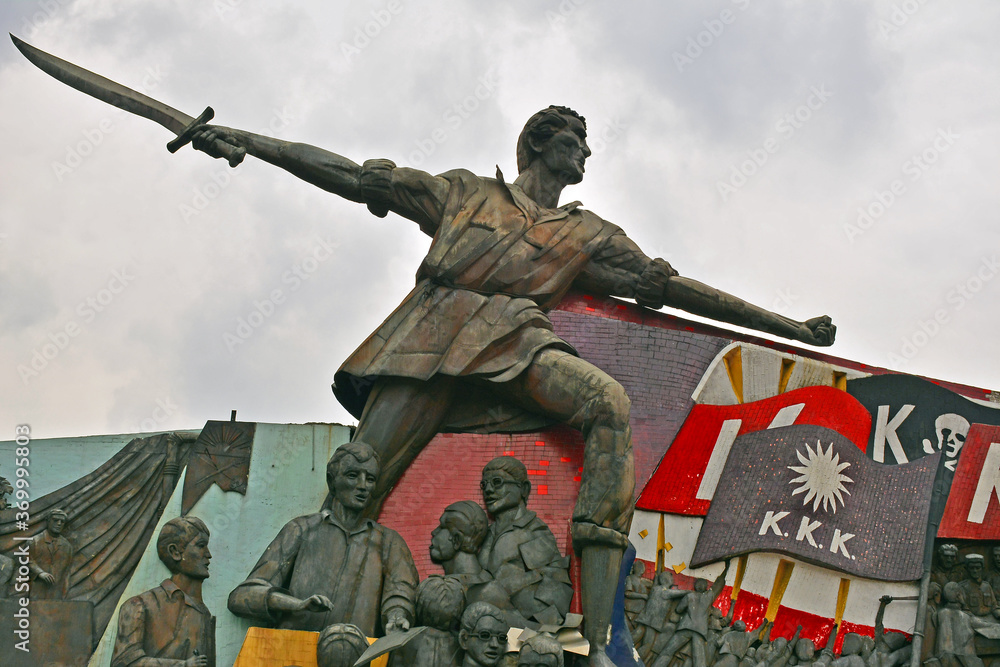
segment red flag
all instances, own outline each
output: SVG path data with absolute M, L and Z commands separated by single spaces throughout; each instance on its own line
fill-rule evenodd
M 972 424 L 963 447 L 938 533 L 939 538 L 957 539 L 1000 540 L 1000 427 L 977 424 Z

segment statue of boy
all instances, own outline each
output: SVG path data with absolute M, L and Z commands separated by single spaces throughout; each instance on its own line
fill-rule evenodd
M 504 659 L 508 643 L 507 635 L 510 629 L 503 612 L 493 605 L 483 602 L 477 602 L 468 606 L 462 615 L 459 642 L 465 653 L 462 667 L 497 667 Z
M 320 631 L 332 624 L 349 623 L 358 626 L 369 638 L 409 628 L 413 621 L 415 593 L 418 577 L 410 551 L 398 533 L 363 516 L 380 472 L 379 459 L 370 446 L 359 441 L 340 446 L 328 462 L 327 481 L 330 493 L 324 509 L 317 513 L 296 518 L 288 523 L 266 549 L 247 579 L 233 590 L 229 597 L 228 608 L 234 614 L 285 629 Z
M 124 667 L 152 665 L 159 667 L 215 667 L 215 621 L 202 599 L 202 584 L 209 576 L 209 564 L 212 557 L 208 547 L 209 530 L 199 518 L 179 517 L 168 521 L 161 530 L 157 542 L 157 554 L 173 575 L 158 587 L 131 598 L 125 602 L 119 613 L 117 637 L 110 667 Z
M 70 570 L 74 553 L 74 546 L 63 534 L 68 520 L 68 514 L 62 509 L 53 509 L 48 517 L 47 527 L 43 532 L 33 537 L 30 542 L 30 560 L 29 567 L 32 579 L 29 595 L 31 599 L 65 599 L 68 595 Z
M 455 577 L 433 575 L 420 583 L 417 589 L 416 612 L 416 623 L 428 629 L 391 654 L 388 667 L 461 667 L 463 655 L 458 635 L 466 600 L 464 587 Z
M 483 469 L 481 487 L 486 508 L 494 518 L 479 554 L 479 563 L 508 594 L 516 611 L 526 619 L 545 625 L 560 624 L 568 611 L 573 592 L 568 573 L 569 558 L 561 555 L 554 537 L 547 525 L 525 506 L 532 488 L 524 464 L 512 456 L 501 456 L 490 461 Z
M 539 634 L 530 638 L 522 644 L 517 661 L 517 667 L 563 667 L 564 659 L 562 645 L 552 636 L 545 634 Z

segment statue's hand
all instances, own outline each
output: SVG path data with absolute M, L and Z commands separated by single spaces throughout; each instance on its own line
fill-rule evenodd
M 300 610 L 315 612 L 328 611 L 333 609 L 333 604 L 327 596 L 321 595 L 314 595 L 302 601 L 301 602 Z
M 410 627 L 410 624 L 404 613 L 400 609 L 395 609 L 389 612 L 385 628 L 386 635 L 398 631 L 406 632 Z
M 208 657 L 203 655 L 194 655 L 186 660 L 183 667 L 208 667 Z
M 802 342 L 818 346 L 829 346 L 833 344 L 836 334 L 836 327 L 832 322 L 831 318 L 827 316 L 813 318 L 804 322 L 801 331 L 801 335 L 797 338 Z
M 55 584 L 55 577 L 51 573 L 43 572 L 38 575 L 38 579 L 50 585 Z
M 197 128 L 192 135 L 192 145 L 195 149 L 206 153 L 215 158 L 230 158 L 220 151 L 220 145 L 215 141 L 218 140 L 234 147 L 246 149 L 238 132 L 227 127 L 206 124 Z

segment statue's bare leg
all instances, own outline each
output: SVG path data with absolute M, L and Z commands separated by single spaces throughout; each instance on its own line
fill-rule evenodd
M 436 376 L 428 381 L 388 377 L 377 380 L 367 401 L 353 439 L 370 445 L 379 455 L 381 467 L 379 478 L 373 495 L 374 501 L 366 513 L 373 518 L 377 517 L 385 499 L 401 476 L 428 442 L 436 435 L 450 406 L 456 379 L 445 376 Z
M 573 518 L 573 548 L 581 553 L 582 597 L 586 636 L 592 646 L 591 665 L 611 665 L 604 652 L 608 637 L 621 562 L 632 517 L 635 479 L 629 420 L 630 402 L 621 385 L 607 374 L 588 362 L 562 351 L 547 348 L 538 353 L 530 366 L 514 380 L 497 386 L 496 392 L 526 408 L 556 419 L 580 430 L 585 442 L 582 480 Z

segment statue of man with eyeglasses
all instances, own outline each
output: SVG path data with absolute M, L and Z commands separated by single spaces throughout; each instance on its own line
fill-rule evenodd
M 534 512 L 527 509 L 526 503 L 531 491 L 526 468 L 522 462 L 512 456 L 501 456 L 490 461 L 483 470 L 481 486 L 485 507 L 493 519 L 478 555 L 480 564 L 506 592 L 517 612 L 527 620 L 544 625 L 560 624 L 568 611 L 573 592 L 568 573 L 569 558 L 561 555 L 551 530 Z

